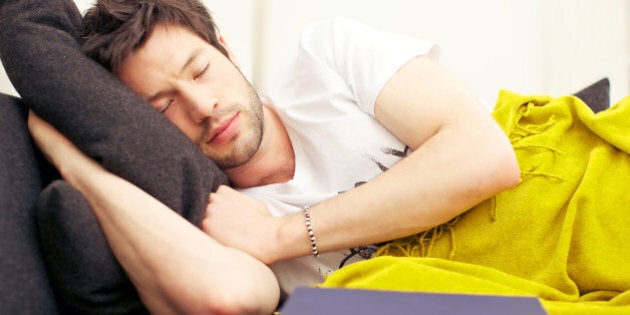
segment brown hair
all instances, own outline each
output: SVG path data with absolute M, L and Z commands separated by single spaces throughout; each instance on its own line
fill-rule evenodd
M 87 11 L 83 19 L 83 51 L 90 57 L 98 62 L 113 73 L 117 74 L 123 60 L 135 50 L 144 44 L 157 24 L 174 24 L 186 27 L 201 37 L 225 55 L 229 56 L 218 40 L 214 21 L 210 14 L 203 4 L 197 0 L 98 0 L 96 4 Z

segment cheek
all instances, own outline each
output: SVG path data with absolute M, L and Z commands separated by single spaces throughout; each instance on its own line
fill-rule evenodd
M 193 124 L 184 112 L 175 108 L 167 110 L 164 114 L 167 118 L 184 133 L 190 140 L 195 141 L 201 136 L 200 132 L 202 132 L 201 128 L 197 124 Z

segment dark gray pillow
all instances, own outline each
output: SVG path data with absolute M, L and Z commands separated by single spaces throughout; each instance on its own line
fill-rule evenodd
M 29 136 L 26 124 L 27 109 L 19 99 L 0 93 L 0 314 L 56 314 L 57 308 L 52 288 L 49 283 L 49 276 L 41 254 L 39 250 L 40 246 L 34 221 L 36 204 L 42 185 L 39 156 L 35 151 Z
M 80 33 L 81 15 L 72 0 L 34 0 L 0 1 L 0 58 L 12 83 L 26 105 L 62 132 L 82 150 L 98 161 L 106 168 L 135 184 L 197 226 L 203 218 L 209 192 L 226 183 L 227 178 L 179 129 L 140 98 L 110 73 L 82 53 L 78 37 Z M 144 312 L 134 292 L 129 293 L 130 283 L 111 253 L 97 224 L 82 225 L 82 222 L 95 222 L 89 207 L 71 187 L 56 184 L 44 193 L 38 205 L 42 238 L 56 235 L 55 242 L 42 242 L 42 251 L 58 297 L 63 301 L 68 313 L 97 314 L 123 314 Z M 19 299 L 8 300 L 8 296 L 1 297 L 0 305 L 30 303 L 31 293 L 12 287 L 5 290 L 14 292 Z M 35 216 L 26 222 L 29 230 L 36 231 Z M 90 290 L 81 289 L 82 279 L 90 279 Z M 88 228 L 86 239 L 77 239 L 81 233 L 74 233 Z M 66 214 L 81 216 L 70 220 Z M 9 243 L 18 241 L 13 239 L 5 239 Z M 42 283 L 42 288 L 48 287 L 48 283 Z M 75 261 L 81 257 L 92 258 Z
M 576 96 L 586 103 L 595 113 L 609 108 L 610 104 L 610 82 L 608 78 L 604 78 L 586 87 L 579 91 L 574 94 Z
M 102 163 L 104 167 L 134 183 L 197 225 L 202 218 L 209 192 L 220 184 L 227 182 L 226 176 L 209 160 L 200 151 L 177 127 L 156 111 L 109 72 L 82 53 L 77 36 L 80 32 L 81 15 L 72 0 L 23 0 L 19 1 L 0 1 L 0 58 L 12 83 L 26 105 L 57 128 L 86 153 Z

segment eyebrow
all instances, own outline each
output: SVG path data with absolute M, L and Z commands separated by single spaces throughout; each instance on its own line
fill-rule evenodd
M 201 47 L 196 49 L 192 52 L 187 60 L 180 70 L 180 75 L 192 64 L 194 60 L 198 58 L 201 54 L 203 50 L 203 47 Z M 148 102 L 151 102 L 156 99 L 169 92 L 167 91 L 158 91 L 147 99 Z

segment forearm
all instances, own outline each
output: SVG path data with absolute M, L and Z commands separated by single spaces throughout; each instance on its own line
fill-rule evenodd
M 480 106 L 474 94 L 447 71 L 428 59 L 420 57 L 409 62 L 384 87 L 377 100 L 375 111 L 377 119 L 395 135 L 412 149 L 412 153 L 390 169 L 363 185 L 311 207 L 311 220 L 319 251 L 327 251 L 386 241 L 418 233 L 448 221 L 485 199 L 516 184 L 519 179 L 518 165 L 512 148 L 506 136 L 489 114 Z M 292 256 L 309 254 L 311 250 L 305 231 L 303 214 L 298 214 L 283 218 L 278 239 L 284 242 L 282 255 Z
M 88 199 L 115 255 L 138 290 L 146 306 L 154 313 L 191 314 L 212 312 L 245 313 L 272 313 L 278 298 L 278 290 L 274 276 L 263 264 L 239 251 L 223 247 L 159 202 L 134 186 L 116 176 L 106 172 L 96 165 L 88 165 L 78 174 L 92 174 L 88 176 L 66 176 Z
M 239 251 L 222 246 L 163 204 L 131 183 L 107 171 L 100 165 L 81 152 L 52 127 L 33 114 L 29 118 L 29 130 L 40 148 L 58 169 L 63 177 L 83 194 L 89 202 L 114 254 L 135 286 L 148 309 L 159 314 L 230 314 L 269 313 L 275 308 L 279 294 L 278 285 L 272 272 L 262 263 Z
M 425 58 L 416 58 L 400 70 L 385 86 L 377 99 L 375 113 L 377 120 L 413 152 L 387 170 L 366 183 L 310 207 L 310 222 L 315 236 L 318 252 L 324 252 L 387 241 L 421 232 L 446 222 L 487 198 L 516 184 L 519 179 L 518 165 L 512 148 L 506 136 L 486 110 L 481 107 L 474 95 L 431 61 Z M 267 263 L 312 254 L 312 249 L 303 212 L 277 218 L 266 215 L 253 202 L 240 202 L 239 212 L 230 211 L 237 200 L 229 189 L 219 190 L 207 209 L 207 215 L 203 225 L 204 230 L 224 243 L 244 250 Z M 233 231 L 239 227 L 243 232 L 236 236 Z
M 312 209 L 312 223 L 318 234 L 318 246 L 324 251 L 386 241 L 418 233 L 446 222 L 489 197 L 515 184 L 518 178 L 512 158 L 513 154 L 509 145 L 498 145 L 492 141 L 457 142 L 462 136 L 454 130 L 445 130 L 440 132 L 418 150 L 383 174 L 370 182 L 335 198 L 325 201 Z
M 514 185 L 519 180 L 510 144 L 502 141 L 469 141 L 455 130 L 443 130 L 417 150 L 384 173 L 367 183 L 311 207 L 311 220 L 319 251 L 323 252 L 382 242 L 418 233 L 446 222 L 487 198 Z M 280 219 L 279 247 L 283 249 L 280 259 L 311 254 L 310 242 L 307 237 L 303 213 L 297 213 Z

